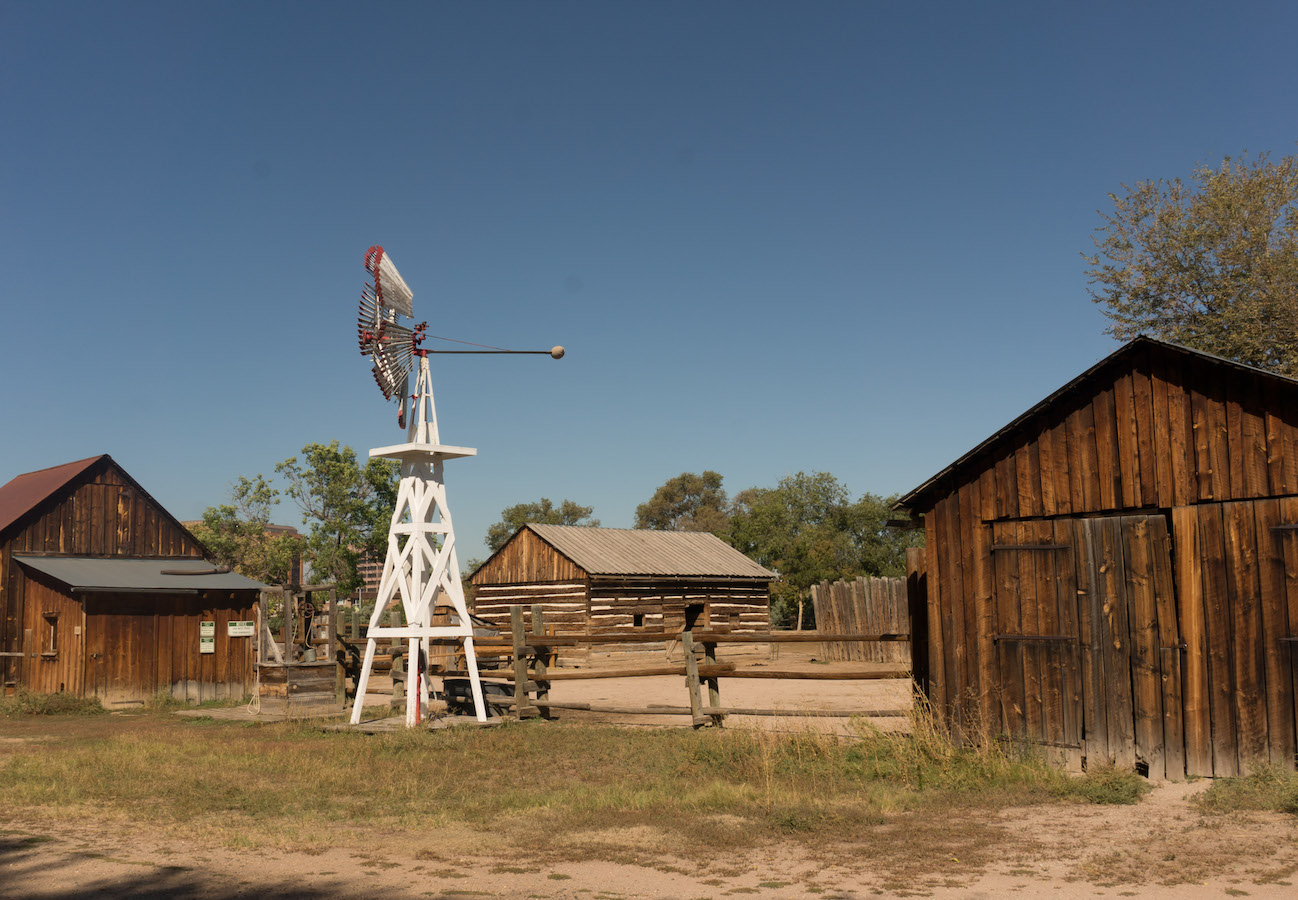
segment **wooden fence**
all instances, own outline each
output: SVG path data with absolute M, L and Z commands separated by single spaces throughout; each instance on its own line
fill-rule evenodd
M 908 666 L 850 671 L 809 671 L 736 668 L 734 664 L 717 662 L 718 643 L 761 643 L 822 642 L 825 635 L 815 632 L 732 633 L 719 631 L 684 631 L 678 635 L 650 634 L 596 637 L 548 634 L 539 604 L 531 607 L 531 631 L 525 628 L 523 606 L 510 606 L 512 639 L 509 644 L 475 640 L 480 656 L 509 655 L 513 679 L 513 696 L 509 698 L 486 697 L 490 705 L 511 708 L 519 718 L 548 714 L 550 710 L 567 709 L 633 715 L 690 715 L 695 727 L 707 724 L 721 725 L 726 715 L 765 716 L 905 717 L 906 709 L 870 710 L 783 709 L 723 707 L 718 683 L 721 677 L 795 679 L 851 680 L 910 679 Z M 621 678 L 654 675 L 685 675 L 689 706 L 609 706 L 581 703 L 553 702 L 548 697 L 552 681 L 599 678 Z M 665 639 L 679 639 L 684 650 L 684 663 L 601 671 L 553 671 L 552 665 L 556 648 L 624 643 L 661 642 Z M 905 627 L 896 632 L 837 634 L 838 643 L 906 643 L 910 637 Z M 448 676 L 468 674 L 447 672 Z
M 909 633 L 908 600 L 905 580 L 900 578 L 877 578 L 859 577 L 853 580 L 826 582 L 811 587 L 817 630 L 822 635 L 876 634 L 887 633 Z M 902 642 L 826 641 L 822 642 L 822 656 L 830 661 L 864 661 L 897 663 L 909 665 L 911 661 L 911 646 L 909 640 Z

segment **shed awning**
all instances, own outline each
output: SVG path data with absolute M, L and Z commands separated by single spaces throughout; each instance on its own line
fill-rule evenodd
M 68 586 L 75 592 L 133 592 L 188 593 L 203 590 L 259 590 L 267 586 L 233 572 L 217 572 L 214 565 L 206 560 L 190 558 L 164 559 L 113 559 L 57 556 L 35 556 L 14 554 L 14 560 L 29 568 L 44 574 Z

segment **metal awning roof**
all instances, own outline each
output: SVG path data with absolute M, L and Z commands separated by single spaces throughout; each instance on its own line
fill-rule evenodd
M 14 554 L 14 560 L 69 586 L 75 592 L 134 592 L 187 593 L 202 590 L 259 590 L 267 586 L 233 572 L 217 572 L 213 564 L 205 560 L 192 558 L 152 559 L 115 559 L 57 556 L 35 556 Z

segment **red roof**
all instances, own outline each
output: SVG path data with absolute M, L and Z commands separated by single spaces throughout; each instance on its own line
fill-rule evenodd
M 97 456 L 17 476 L 0 488 L 0 533 L 5 530 L 45 500 L 60 490 L 96 463 L 109 457 L 105 453 Z

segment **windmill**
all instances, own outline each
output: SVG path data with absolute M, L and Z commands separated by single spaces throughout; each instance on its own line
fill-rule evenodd
M 413 294 L 382 246 L 372 246 L 365 254 L 364 264 L 373 279 L 362 291 L 358 317 L 358 340 L 361 353 L 373 361 L 372 373 L 385 398 L 398 403 L 398 426 L 406 430 L 406 442 L 370 450 L 370 456 L 401 461 L 401 475 L 384 564 L 372 617 L 351 722 L 359 724 L 378 639 L 407 639 L 410 679 L 407 685 L 406 724 L 413 727 L 427 711 L 429 693 L 425 665 L 433 638 L 462 641 L 477 719 L 485 722 L 486 714 L 473 646 L 472 623 L 465 602 L 443 474 L 444 461 L 476 455 L 476 449 L 440 443 L 428 361 L 428 353 L 492 353 L 547 354 L 559 360 L 565 349 L 557 346 L 548 351 L 514 351 L 480 345 L 474 350 L 426 350 L 427 323 L 404 325 L 402 319 L 413 320 Z M 380 624 L 385 610 L 400 601 L 407 624 L 401 627 Z M 440 606 L 452 607 L 456 624 L 432 625 L 433 613 Z M 418 364 L 413 392 L 409 379 Z

